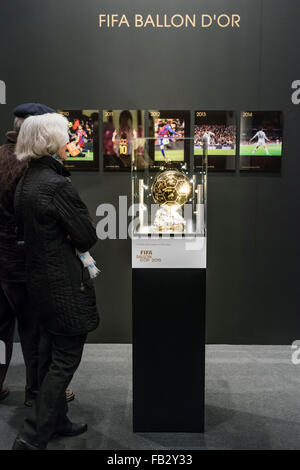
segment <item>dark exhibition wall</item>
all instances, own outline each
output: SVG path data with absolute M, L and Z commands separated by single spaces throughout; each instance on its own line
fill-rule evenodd
M 300 77 L 300 63 L 298 59 L 300 47 L 299 25 L 300 5 L 298 0 L 168 0 L 137 1 L 129 0 L 50 0 L 41 2 L 37 0 L 1 0 L 0 31 L 0 79 L 6 83 L 6 104 L 0 104 L 0 130 L 3 141 L 5 132 L 12 127 L 12 109 L 17 104 L 30 101 L 42 102 L 57 109 L 163 109 L 252 110 L 259 111 L 282 110 L 284 114 L 283 149 L 281 173 L 210 173 L 208 180 L 207 343 L 286 344 L 300 338 L 300 265 L 299 261 L 300 231 L 300 104 L 292 102 L 292 83 Z M 93 252 L 103 272 L 96 282 L 99 307 L 102 319 L 101 325 L 90 337 L 90 342 L 131 342 L 131 240 L 100 240 Z M 126 14 L 130 20 L 136 12 L 143 15 L 152 14 L 236 14 L 240 15 L 239 27 L 222 28 L 215 24 L 208 28 L 173 28 L 99 27 L 99 14 Z M 131 195 L 130 173 L 103 172 L 103 161 L 100 152 L 100 172 L 73 172 L 73 181 L 97 223 L 96 208 L 102 203 L 111 203 L 118 207 L 119 195 Z M 193 309 L 197 314 L 197 305 L 190 303 L 190 291 L 176 293 L 186 298 L 186 309 Z

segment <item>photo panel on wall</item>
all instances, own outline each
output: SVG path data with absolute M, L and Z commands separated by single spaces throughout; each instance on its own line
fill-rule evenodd
M 74 171 L 99 171 L 99 111 L 94 109 L 82 110 L 71 110 L 59 109 L 57 112 L 65 116 L 69 122 L 69 142 L 67 145 L 67 153 L 68 157 L 64 164 L 67 169 Z
M 190 132 L 190 111 L 182 110 L 151 110 L 147 112 L 148 124 L 147 135 L 149 138 L 149 157 L 151 161 L 151 166 L 154 170 L 166 166 L 176 168 L 189 168 L 191 135 Z
M 133 158 L 140 158 L 143 162 L 144 154 L 144 139 L 145 133 L 144 128 L 145 112 L 142 110 L 122 110 L 103 110 L 102 115 L 102 146 L 104 171 L 131 171 L 131 163 Z
M 282 111 L 242 111 L 240 118 L 240 171 L 247 171 L 272 172 L 280 172 L 281 168 L 283 135 L 283 115 Z
M 207 165 L 208 171 L 235 171 L 236 165 L 236 134 L 237 130 L 236 121 L 236 113 L 233 111 L 210 111 L 202 110 L 200 111 L 195 111 L 194 120 L 194 166 L 195 170 L 202 170 L 203 164 L 203 156 L 207 153 Z

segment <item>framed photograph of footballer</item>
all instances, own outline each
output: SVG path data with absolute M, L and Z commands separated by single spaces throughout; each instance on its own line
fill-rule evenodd
M 183 168 L 181 167 L 189 168 L 190 146 L 190 112 L 182 110 L 149 110 L 147 116 L 148 120 L 149 155 L 151 162 L 151 168 L 156 169 L 161 169 L 162 167 Z
M 282 111 L 242 111 L 240 118 L 240 171 L 280 172 L 281 168 L 282 150 L 283 122 L 283 115 Z
M 143 162 L 144 150 L 144 124 L 145 112 L 141 110 L 103 110 L 102 115 L 102 136 L 103 134 L 102 146 L 104 171 L 131 171 L 131 166 L 132 158 L 137 158 Z
M 195 111 L 194 142 L 194 170 L 202 170 L 203 160 L 207 153 L 207 165 L 208 171 L 235 171 L 236 163 L 236 133 L 237 129 L 236 124 L 236 115 L 234 111 Z
M 99 110 L 58 110 L 57 112 L 65 116 L 69 122 L 69 136 L 70 140 L 67 149 L 68 158 L 63 165 L 70 170 L 87 171 L 99 171 Z

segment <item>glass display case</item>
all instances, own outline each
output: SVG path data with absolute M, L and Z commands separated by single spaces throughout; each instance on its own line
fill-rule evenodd
M 207 148 L 203 149 L 201 170 L 195 173 L 193 160 L 194 146 L 194 138 L 179 138 L 175 137 L 162 139 L 154 138 L 138 138 L 133 146 L 134 150 L 132 161 L 132 237 L 150 237 L 169 234 L 175 237 L 206 237 L 207 153 Z

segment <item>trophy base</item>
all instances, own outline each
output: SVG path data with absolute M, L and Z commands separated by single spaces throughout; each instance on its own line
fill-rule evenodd
M 177 224 L 175 225 L 154 226 L 153 228 L 153 231 L 157 233 L 167 233 L 180 232 L 180 233 L 184 232 L 185 228 L 184 224 Z
M 153 231 L 157 233 L 167 233 L 180 232 L 180 233 L 184 232 L 186 223 L 183 217 L 178 213 L 179 207 L 169 206 L 171 207 L 161 207 L 157 212 L 154 221 L 153 227 Z

